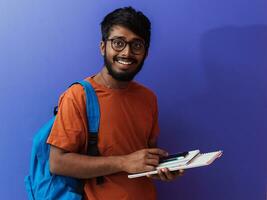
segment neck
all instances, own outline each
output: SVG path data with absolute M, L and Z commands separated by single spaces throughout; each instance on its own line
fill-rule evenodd
M 123 89 L 127 88 L 130 82 L 120 81 L 117 80 L 112 77 L 108 72 L 105 66 L 94 78 L 95 81 L 100 84 L 108 88 L 113 89 Z

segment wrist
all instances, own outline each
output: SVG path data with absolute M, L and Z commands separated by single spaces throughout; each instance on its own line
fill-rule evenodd
M 127 171 L 126 166 L 126 156 L 117 156 L 116 161 L 117 159 L 116 164 L 119 171 L 123 171 L 126 172 Z

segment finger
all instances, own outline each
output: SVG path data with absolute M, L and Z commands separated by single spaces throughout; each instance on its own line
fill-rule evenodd
M 170 172 L 176 177 L 179 176 L 183 176 L 184 174 L 184 170 L 180 170 L 176 171 L 174 171 Z
M 155 170 L 155 166 L 151 165 L 145 165 L 144 170 L 145 171 L 151 171 Z
M 148 152 L 151 154 L 159 155 L 160 156 L 165 157 L 163 156 L 168 156 L 168 152 L 167 152 L 164 150 L 157 148 L 151 148 L 147 150 L 149 151 Z
M 145 162 L 146 165 L 158 166 L 159 162 L 159 159 L 146 159 Z
M 171 180 L 175 178 L 175 175 L 174 174 L 170 172 L 168 168 L 164 168 L 163 171 L 168 180 Z
M 182 170 L 178 170 L 177 173 L 178 176 L 183 176 L 184 174 L 184 170 L 180 169 Z
M 159 156 L 154 154 L 148 153 L 147 156 L 148 159 L 155 159 L 159 160 Z
M 160 169 L 158 172 L 159 177 L 162 181 L 166 181 L 167 179 L 167 178 L 164 174 L 163 169 Z
M 159 180 L 161 178 L 157 175 L 159 174 L 155 174 L 151 175 L 147 175 L 148 178 L 156 179 Z
M 184 170 L 183 169 L 179 169 L 181 170 L 175 171 L 176 176 L 183 176 L 184 174 Z

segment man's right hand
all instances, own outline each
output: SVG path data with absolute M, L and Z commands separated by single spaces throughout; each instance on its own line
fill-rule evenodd
M 123 163 L 123 171 L 125 171 L 129 173 L 137 173 L 154 170 L 159 163 L 159 159 L 163 157 L 168 156 L 168 153 L 165 151 L 161 149 L 157 148 L 150 148 L 148 149 L 143 149 L 124 156 Z

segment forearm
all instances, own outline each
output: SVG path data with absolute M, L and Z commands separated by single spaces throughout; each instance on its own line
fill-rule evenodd
M 54 147 L 52 147 L 50 154 L 50 171 L 55 174 L 60 175 L 68 176 L 77 178 L 86 179 L 100 176 L 107 175 L 123 171 L 123 156 L 109 156 L 111 157 L 97 156 L 96 157 L 72 153 L 68 153 Z
M 112 156 L 108 157 L 100 156 L 92 157 L 94 156 L 83 155 L 75 153 L 70 153 L 63 150 L 57 147 L 51 146 L 50 151 L 50 171 L 55 174 L 85 179 L 106 175 L 113 174 L 119 172 L 124 171 L 128 173 L 137 173 L 141 172 L 154 170 L 159 163 L 159 158 L 162 157 L 167 156 L 167 152 L 161 149 L 155 148 L 142 149 L 127 155 L 121 156 Z

